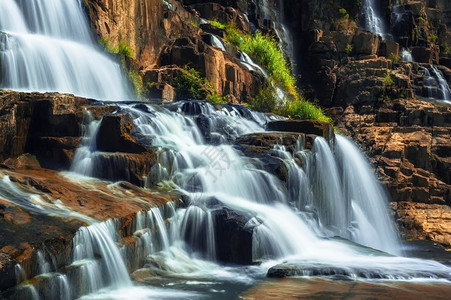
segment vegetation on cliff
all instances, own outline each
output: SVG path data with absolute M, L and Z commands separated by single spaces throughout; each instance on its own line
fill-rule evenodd
M 293 75 L 289 64 L 276 41 L 273 37 L 257 32 L 252 35 L 244 33 L 239 30 L 232 24 L 223 24 L 217 21 L 211 21 L 212 25 L 220 29 L 224 30 L 226 34 L 225 38 L 239 50 L 246 53 L 268 72 L 268 79 L 269 83 L 253 98 L 250 104 L 254 109 L 265 112 L 273 112 L 294 119 L 310 119 L 324 121 L 332 123 L 332 120 L 326 116 L 321 108 L 307 100 L 299 91 L 296 86 L 296 80 Z
M 139 73 L 138 68 L 134 60 L 134 55 L 133 51 L 129 45 L 124 42 L 120 42 L 117 47 L 113 46 L 106 38 L 101 38 L 99 41 L 99 45 L 107 52 L 118 56 L 120 60 L 123 71 L 128 77 L 127 79 L 137 98 L 141 98 L 145 90 L 142 77 Z
M 203 100 L 207 100 L 208 102 L 221 103 L 226 103 L 224 97 L 220 97 L 214 89 L 211 84 L 207 79 L 202 77 L 198 71 L 193 68 L 188 66 L 185 66 L 177 76 L 172 77 L 170 84 L 176 88 L 179 97 L 184 99 Z

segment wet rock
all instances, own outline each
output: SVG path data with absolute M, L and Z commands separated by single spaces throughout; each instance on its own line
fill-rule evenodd
M 146 176 L 148 176 L 152 167 L 155 163 L 155 156 L 149 152 L 137 153 L 128 153 L 116 152 L 114 153 L 107 152 L 103 153 L 98 153 L 94 161 L 93 173 L 92 176 L 108 180 L 115 181 L 123 180 L 139 186 L 144 186 Z
M 308 134 L 312 134 L 323 137 L 328 141 L 334 139 L 334 132 L 332 127 L 329 123 L 320 121 L 308 120 L 288 120 L 284 121 L 272 121 L 268 123 L 266 129 L 271 131 L 294 132 Z
M 226 263 L 230 263 L 248 265 L 253 263 L 252 254 L 252 240 L 253 226 L 246 226 L 251 217 L 236 212 L 228 208 L 224 208 L 213 211 L 213 215 L 215 226 L 217 256 L 218 260 Z
M 137 143 L 135 139 L 133 138 L 132 133 L 134 127 L 132 118 L 127 114 L 115 114 L 113 115 L 107 115 L 103 117 L 97 135 L 96 142 L 97 150 L 105 152 L 112 152 L 135 153 L 142 153 L 146 151 L 145 147 Z

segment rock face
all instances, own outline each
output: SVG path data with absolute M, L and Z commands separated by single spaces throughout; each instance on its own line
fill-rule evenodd
M 79 144 L 80 130 L 79 125 L 82 121 L 83 113 L 82 107 L 89 105 L 88 100 L 69 95 L 51 94 L 30 94 L 7 91 L 0 91 L 0 160 L 2 161 L 10 157 L 14 157 L 27 152 L 37 155 L 38 159 L 43 166 L 60 167 L 69 167 L 74 151 Z
M 151 0 L 137 1 L 116 0 L 112 1 L 100 0 L 86 1 L 91 22 L 97 34 L 110 44 L 117 47 L 121 42 L 129 45 L 133 51 L 137 66 L 144 78 L 144 84 L 151 87 L 146 95 L 148 98 L 168 101 L 184 99 L 178 96 L 171 79 L 186 66 L 196 69 L 202 77 L 206 78 L 216 93 L 227 98 L 229 102 L 249 101 L 256 94 L 263 83 L 263 79 L 260 74 L 252 73 L 236 58 L 237 50 L 223 41 L 220 36 L 224 34 L 212 26 L 200 25 L 200 18 L 214 19 L 224 23 L 234 22 L 241 29 L 249 32 L 252 28 L 246 20 L 242 12 L 229 6 L 230 2 L 184 2 L 172 0 L 166 1 L 155 1 Z M 217 47 L 218 45 L 212 42 L 212 34 L 217 34 L 215 38 L 225 44 L 225 51 Z
M 72 240 L 79 227 L 87 225 L 87 221 L 68 214 L 48 213 L 34 209 L 32 205 L 27 205 L 29 195 L 34 195 L 50 206 L 58 200 L 69 211 L 81 212 L 86 216 L 100 221 L 117 217 L 120 221 L 119 235 L 123 237 L 130 237 L 136 244 L 136 239 L 132 237 L 133 231 L 133 219 L 138 211 L 151 209 L 151 207 L 164 205 L 167 201 L 176 201 L 179 196 L 166 193 L 156 193 L 150 190 L 146 190 L 124 183 L 115 185 L 113 193 L 109 182 L 95 181 L 96 182 L 72 181 L 51 170 L 31 167 L 27 169 L 12 169 L 10 166 L 8 170 L 1 168 L 0 175 L 3 179 L 7 175 L 11 182 L 24 193 L 23 199 L 10 196 L 10 191 L 2 184 L 0 188 L 0 236 L 0 290 L 8 295 L 8 290 L 17 284 L 16 279 L 15 264 L 20 263 L 26 278 L 31 278 L 39 273 L 37 251 L 42 250 L 48 260 L 51 256 L 55 267 L 62 271 L 72 263 Z M 125 199 L 128 205 L 123 205 Z

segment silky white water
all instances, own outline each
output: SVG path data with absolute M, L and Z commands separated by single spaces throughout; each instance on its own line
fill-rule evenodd
M 451 90 L 447 81 L 444 77 L 442 72 L 434 65 L 431 65 L 431 68 L 434 74 L 437 79 L 442 95 L 441 101 L 442 100 L 443 100 L 448 103 L 451 103 Z
M 192 263 L 191 272 L 208 277 L 215 265 L 199 263 L 199 258 L 214 261 L 216 239 L 213 217 L 216 205 L 225 206 L 249 218 L 248 225 L 253 228 L 253 261 L 283 260 L 288 259 L 308 265 L 331 265 L 346 268 L 352 276 L 379 276 L 383 278 L 404 279 L 420 277 L 435 277 L 437 273 L 449 274 L 450 269 L 438 263 L 399 257 L 381 253 L 375 258 L 373 252 L 367 252 L 334 238 L 339 236 L 369 247 L 397 255 L 401 253 L 394 224 L 389 215 L 388 200 L 369 165 L 355 145 L 346 138 L 338 136 L 333 148 L 323 138 L 317 138 L 311 151 L 296 146 L 296 156 L 304 159 L 305 171 L 294 162 L 292 155 L 282 147 L 275 146 L 273 155 L 284 160 L 288 166 L 288 183 L 284 182 L 262 169 L 259 161 L 244 156 L 232 146 L 225 144 L 207 144 L 196 120 L 201 115 L 206 115 L 211 121 L 211 135 L 221 136 L 220 141 L 233 141 L 238 135 L 264 130 L 253 120 L 262 118 L 229 113 L 236 108 L 226 106 L 218 111 L 208 103 L 192 102 L 187 107 L 185 102 L 181 102 L 167 110 L 141 104 L 121 105 L 117 112 L 127 112 L 134 118 L 135 130 L 152 141 L 152 145 L 159 148 L 159 162 L 153 184 L 176 187 L 189 195 L 191 200 L 188 207 L 178 211 L 177 218 L 171 221 L 171 230 L 159 234 L 167 234 L 168 238 L 163 238 L 164 250 L 150 256 L 152 261 L 163 263 L 164 274 L 183 274 L 187 272 L 186 266 Z M 94 158 L 97 151 L 93 150 L 90 155 Z M 181 262 L 188 260 L 187 265 Z
M 411 53 L 412 52 L 406 49 L 403 49 L 401 52 L 401 59 L 404 61 L 409 62 L 413 62 L 413 58 Z
M 69 93 L 89 98 L 113 101 L 128 100 L 133 98 L 126 85 L 119 65 L 101 52 L 92 39 L 87 20 L 82 11 L 82 1 L 40 0 L 31 1 L 25 0 L 1 0 L 0 8 L 0 88 L 29 92 L 32 91 Z
M 427 89 L 428 98 L 431 99 L 437 100 L 440 102 L 450 104 L 451 102 L 451 90 L 448 83 L 444 77 L 442 72 L 434 65 L 429 65 L 430 69 L 426 67 L 424 67 L 423 83 L 423 87 Z
M 377 1 L 375 0 L 363 0 L 362 3 L 362 14 L 364 18 L 364 21 L 365 29 L 374 33 L 381 36 L 383 40 L 384 39 L 386 38 L 386 33 L 383 22 L 382 18 L 380 16 L 377 11 L 376 6 Z
M 125 265 L 128 260 L 147 260 L 143 268 L 170 282 L 164 287 L 171 287 L 182 279 L 184 287 L 205 284 L 215 286 L 210 292 L 218 295 L 223 292 L 216 288 L 217 281 L 228 281 L 249 286 L 264 275 L 269 267 L 285 260 L 320 269 L 331 266 L 346 269 L 352 279 L 379 278 L 399 280 L 450 278 L 451 269 L 437 262 L 393 256 L 400 254 L 397 235 L 388 212 L 388 200 L 369 165 L 356 146 L 346 138 L 338 137 L 335 142 L 317 138 L 312 150 L 306 150 L 301 137 L 293 154 L 277 143 L 270 154 L 284 163 L 288 171 L 285 181 L 266 171 L 265 161 L 257 157 L 247 157 L 232 144 L 241 135 L 264 131 L 265 122 L 275 119 L 239 106 L 225 105 L 219 108 L 203 102 L 180 102 L 164 107 L 142 104 L 118 105 L 116 113 L 129 113 L 135 122 L 134 134 L 139 134 L 141 142 L 154 147 L 158 159 L 147 179 L 146 185 L 177 189 L 189 197 L 184 208 L 170 207 L 171 215 L 165 215 L 157 208 L 136 216 L 134 236 L 139 240 L 132 258 L 119 245 L 117 220 L 98 222 L 66 208 L 62 202 L 48 200 L 19 189 L 5 174 L 0 182 L 0 198 L 32 212 L 82 220 L 92 225 L 80 228 L 73 241 L 73 268 L 79 268 L 81 282 L 73 283 L 60 274 L 53 272 L 50 287 L 58 287 L 64 299 L 89 294 L 82 299 L 174 299 L 203 297 L 202 293 L 134 286 Z M 57 91 L 106 100 L 125 100 L 129 98 L 117 65 L 95 49 L 79 1 L 19 1 L 5 0 L 0 3 L 0 47 L 2 80 L 0 86 L 20 90 Z M 245 227 L 252 229 L 252 261 L 262 263 L 251 268 L 218 265 L 218 238 L 215 213 L 218 208 L 225 207 L 246 219 Z M 101 176 L 105 171 L 98 162 L 99 154 L 95 141 L 100 122 L 87 113 L 82 146 L 75 155 L 71 171 L 88 176 Z M 365 1 L 370 29 L 383 32 L 382 24 L 374 13 L 372 1 Z M 264 75 L 264 70 L 243 54 L 248 67 Z M 30 299 L 40 297 L 32 285 L 26 285 Z M 40 272 L 54 271 L 43 258 Z M 368 249 L 352 243 L 347 240 L 374 248 Z M 303 168 L 299 168 L 298 160 L 303 162 Z

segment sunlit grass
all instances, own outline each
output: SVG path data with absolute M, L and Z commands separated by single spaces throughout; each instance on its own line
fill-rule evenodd
M 258 32 L 252 35 L 243 33 L 231 24 L 223 24 L 215 20 L 210 22 L 210 24 L 225 31 L 226 35 L 226 40 L 238 48 L 237 49 L 246 53 L 257 63 L 265 69 L 269 75 L 269 83 L 263 88 L 259 92 L 249 103 L 254 109 L 265 112 L 273 112 L 287 117 L 293 119 L 307 119 L 318 120 L 332 123 L 332 119 L 325 115 L 322 108 L 307 100 L 299 92 L 296 86 L 296 80 L 292 73 L 290 66 L 283 54 L 276 40 L 272 37 Z M 283 99 L 280 98 L 277 91 L 277 87 L 282 89 L 284 93 Z

